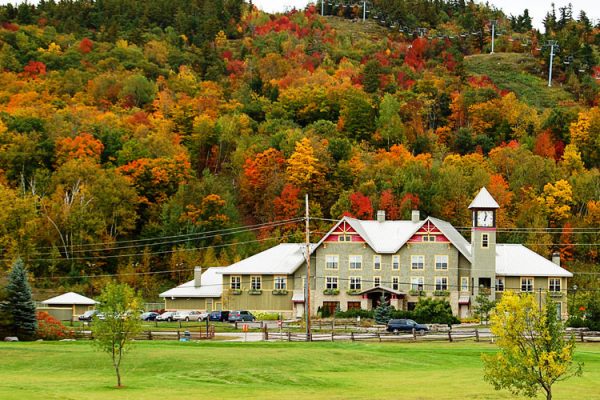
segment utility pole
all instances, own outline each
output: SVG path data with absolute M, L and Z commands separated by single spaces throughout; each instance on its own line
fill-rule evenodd
M 367 0 L 363 1 L 363 24 L 366 20 L 366 8 L 367 2 L 365 1 Z
M 546 45 L 551 47 L 551 49 L 549 66 L 549 70 L 548 87 L 552 87 L 552 67 L 554 55 L 554 50 L 556 46 L 557 50 L 559 49 L 558 42 L 555 40 L 548 40 Z
M 321 0 L 321 15 L 324 16 L 324 0 Z
M 311 296 L 310 289 L 311 276 L 310 253 L 310 242 L 309 219 L 309 207 L 308 194 L 305 194 L 305 231 L 306 259 L 307 268 L 306 281 L 305 316 L 306 315 L 306 341 L 312 341 L 311 333 L 310 306 L 310 300 Z
M 492 42 L 491 53 L 489 54 L 494 54 L 495 35 L 495 27 L 497 23 L 497 20 L 491 20 L 490 23 L 491 23 L 492 35 Z

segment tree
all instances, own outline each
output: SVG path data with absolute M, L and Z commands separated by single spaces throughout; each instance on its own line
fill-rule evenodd
M 382 295 L 379 304 L 374 311 L 375 322 L 379 324 L 387 324 L 391 317 L 393 308 L 386 299 L 384 295 Z
M 126 284 L 109 283 L 103 290 L 99 298 L 100 302 L 98 309 L 106 317 L 102 320 L 95 318 L 94 322 L 92 326 L 92 331 L 95 338 L 95 343 L 99 349 L 110 354 L 117 378 L 117 387 L 122 387 L 120 369 L 121 364 L 124 353 L 128 350 L 132 343 L 135 336 L 141 329 L 141 322 L 138 311 L 141 305 L 141 301 L 133 289 Z
M 488 322 L 490 313 L 495 306 L 495 301 L 490 300 L 489 296 L 481 292 L 476 298 L 476 302 L 477 304 L 474 309 L 475 313 L 480 319 L 486 323 Z
M 483 355 L 484 367 L 484 379 L 494 386 L 496 390 L 507 389 L 516 395 L 535 397 L 540 389 L 545 392 L 547 400 L 552 400 L 552 385 L 556 382 L 581 373 L 581 364 L 572 362 L 575 345 L 574 337 L 565 341 L 563 326 L 558 316 L 555 304 L 548 297 L 543 308 L 539 306 L 534 296 L 524 294 L 520 295 L 509 291 L 504 293 L 491 316 L 491 332 L 497 337 L 498 353 L 491 355 Z
M 27 272 L 23 262 L 20 258 L 14 262 L 8 277 L 8 283 L 6 289 L 7 298 L 2 310 L 7 313 L 11 321 L 10 326 L 14 335 L 23 340 L 30 340 L 34 338 L 37 327 L 36 311 L 34 302 L 32 298 L 32 292 L 27 277 Z

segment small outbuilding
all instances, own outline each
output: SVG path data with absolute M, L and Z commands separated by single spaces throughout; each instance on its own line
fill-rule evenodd
M 59 320 L 64 321 L 70 321 L 75 320 L 86 311 L 94 308 L 98 302 L 82 295 L 73 292 L 69 292 L 64 294 L 45 300 L 40 303 L 43 306 L 38 308 L 38 311 L 43 311 L 48 313 Z
M 205 311 L 209 312 L 222 309 L 222 300 L 221 300 L 223 289 L 222 287 L 223 277 L 219 272 L 223 267 L 212 267 L 203 272 L 202 267 L 195 267 L 194 274 L 194 279 L 162 293 L 159 296 L 165 299 L 165 310 L 192 310 Z

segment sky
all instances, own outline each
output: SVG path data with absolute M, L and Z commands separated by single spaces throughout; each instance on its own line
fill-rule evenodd
M 581 9 L 585 11 L 588 17 L 595 23 L 600 20 L 600 0 L 500 0 L 486 0 L 489 4 L 501 9 L 508 15 L 521 15 L 526 7 L 529 11 L 529 13 L 533 20 L 533 26 L 543 31 L 543 20 L 546 14 L 550 9 L 550 3 L 554 2 L 558 16 L 558 9 L 571 3 L 573 6 L 573 14 L 576 19 Z M 310 1 L 307 0 L 253 0 L 253 3 L 264 10 L 270 12 L 281 12 L 293 7 L 302 8 Z M 475 0 L 483 4 L 484 1 Z

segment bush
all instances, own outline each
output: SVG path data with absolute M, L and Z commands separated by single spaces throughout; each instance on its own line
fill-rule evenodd
M 413 311 L 399 310 L 393 310 L 391 314 L 391 319 L 415 319 L 415 317 Z
M 49 340 L 58 340 L 73 337 L 73 332 L 62 324 L 60 321 L 50 315 L 46 312 L 37 312 L 37 328 L 36 335 L 38 339 Z
M 448 301 L 444 299 L 425 298 L 420 300 L 416 305 L 413 314 L 418 323 L 429 323 L 452 324 L 461 322 L 452 313 L 451 307 Z
M 362 318 L 368 318 L 373 319 L 374 317 L 374 312 L 371 310 L 355 309 L 351 309 L 353 310 L 344 311 L 340 311 L 336 312 L 335 317 L 338 318 L 355 318 L 360 316 Z
M 252 313 L 256 318 L 258 320 L 271 321 L 278 320 L 280 314 L 275 312 L 267 313 L 269 312 L 252 312 Z

